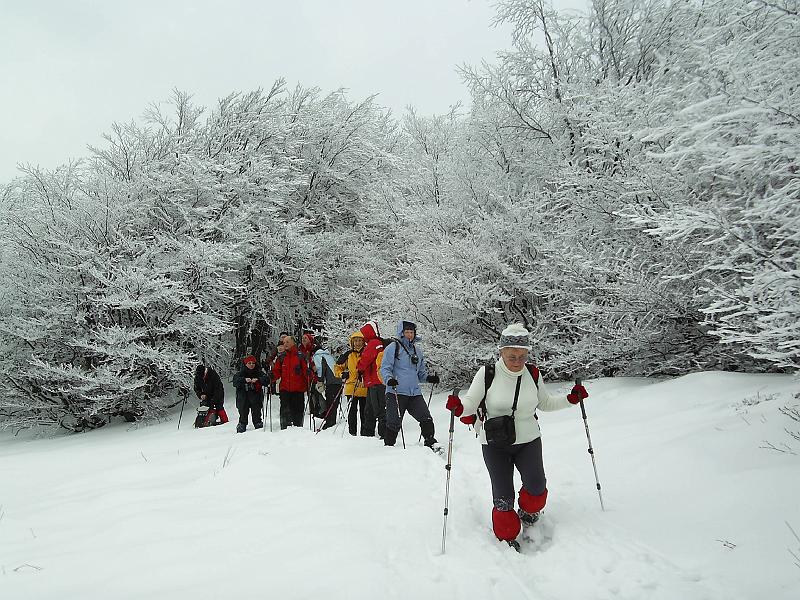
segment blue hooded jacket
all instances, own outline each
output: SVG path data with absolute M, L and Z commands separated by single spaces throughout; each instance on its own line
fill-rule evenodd
M 316 368 L 316 373 L 319 380 L 326 385 L 335 384 L 341 384 L 341 380 L 336 377 L 333 372 L 333 369 L 335 365 L 335 360 L 328 350 L 321 348 L 319 348 L 314 354 L 312 358 Z M 323 369 L 323 358 L 328 368 Z
M 384 350 L 380 373 L 382 380 L 387 384 L 387 393 L 394 393 L 393 389 L 388 386 L 389 379 L 394 378 L 398 381 L 397 393 L 401 395 L 414 396 L 423 395 L 419 384 L 427 379 L 427 366 L 422 348 L 416 345 L 420 338 L 415 337 L 410 343 L 403 335 L 404 322 L 414 324 L 407 320 L 400 320 L 397 326 L 397 339 L 388 345 Z M 416 365 L 412 362 L 412 357 L 416 357 L 417 361 Z

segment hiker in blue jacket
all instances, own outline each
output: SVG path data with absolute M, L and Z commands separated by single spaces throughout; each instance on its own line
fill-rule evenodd
M 401 427 L 403 417 L 406 411 L 419 423 L 425 445 L 435 450 L 437 442 L 434 436 L 434 423 L 428 407 L 425 402 L 419 384 L 423 382 L 435 384 L 439 383 L 439 377 L 434 374 L 429 376 L 423 350 L 417 344 L 420 340 L 416 334 L 417 324 L 406 320 L 401 320 L 397 327 L 398 338 L 388 345 L 384 350 L 380 373 L 382 379 L 386 385 L 386 423 L 387 429 L 384 439 L 384 445 L 394 446 Z
M 315 414 L 314 417 L 326 419 L 321 429 L 326 429 L 335 425 L 343 386 L 342 380 L 336 376 L 333 370 L 335 366 L 335 359 L 328 350 L 321 347 L 313 354 L 313 363 L 315 367 L 315 372 L 318 379 L 316 385 L 325 398 L 324 412 L 321 414 Z M 321 391 L 318 387 L 322 387 Z

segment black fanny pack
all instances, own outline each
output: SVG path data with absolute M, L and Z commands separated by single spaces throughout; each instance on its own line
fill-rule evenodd
M 493 447 L 504 448 L 508 447 L 514 444 L 516 439 L 514 415 L 517 405 L 521 382 L 521 375 L 517 381 L 511 415 L 504 415 L 488 419 L 484 422 L 483 427 L 487 444 Z
M 483 426 L 487 443 L 488 445 L 498 447 L 507 447 L 513 445 L 516 439 L 514 417 L 508 415 L 504 415 L 486 420 Z

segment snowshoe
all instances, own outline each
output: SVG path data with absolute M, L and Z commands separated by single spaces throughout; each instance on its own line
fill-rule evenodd
M 530 526 L 536 523 L 539 519 L 540 514 L 538 512 L 534 513 L 530 513 L 521 509 L 518 509 L 518 515 L 522 524 L 525 526 Z
M 439 456 L 444 456 L 444 450 L 435 438 L 436 437 L 429 437 L 424 440 L 424 445 L 429 448 L 435 453 L 441 455 Z
M 440 456 L 444 457 L 445 453 L 444 448 L 437 443 L 433 443 L 435 444 L 428 445 L 428 446 L 432 451 Z

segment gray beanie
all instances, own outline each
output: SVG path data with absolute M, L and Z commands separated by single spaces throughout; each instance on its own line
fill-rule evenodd
M 501 333 L 499 349 L 506 348 L 523 348 L 530 351 L 531 349 L 529 333 L 522 324 L 516 323 L 505 328 Z

